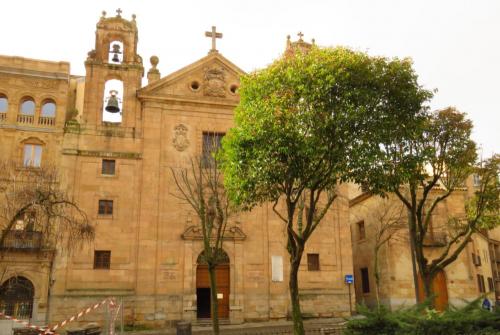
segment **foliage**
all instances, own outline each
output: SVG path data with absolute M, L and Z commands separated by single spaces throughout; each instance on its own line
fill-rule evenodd
M 302 334 L 303 330 L 298 293 L 297 274 L 305 244 L 322 220 L 337 196 L 336 189 L 338 183 L 352 179 L 354 173 L 369 165 L 375 160 L 382 138 L 403 133 L 401 124 L 410 124 L 420 119 L 422 105 L 432 94 L 420 88 L 410 61 L 370 56 L 344 48 L 322 49 L 313 46 L 308 52 L 297 51 L 290 56 L 281 58 L 267 68 L 242 77 L 240 90 L 240 103 L 235 112 L 235 126 L 223 140 L 225 183 L 232 201 L 248 209 L 267 201 L 274 202 L 273 210 L 286 226 L 287 248 L 290 255 L 290 280 L 289 285 L 295 334 Z
M 476 167 L 476 144 L 471 140 L 472 123 L 464 114 L 451 107 L 428 114 L 418 126 L 404 138 L 394 141 L 389 138 L 381 145 L 377 163 L 362 172 L 366 178 L 363 183 L 369 186 L 372 191 L 380 193 L 394 192 L 407 209 L 409 214 L 409 229 L 411 242 L 415 248 L 415 258 L 424 283 L 425 294 L 428 298 L 432 293 L 432 281 L 439 271 L 454 262 L 466 245 L 470 237 L 481 225 L 491 227 L 499 224 L 498 215 L 499 198 L 498 187 L 498 158 L 496 163 L 487 162 L 483 167 Z M 425 243 L 431 229 L 431 219 L 436 207 L 465 184 L 467 178 L 475 171 L 481 175 L 482 185 L 466 208 L 467 216 L 453 216 L 444 228 L 447 235 L 447 241 L 436 258 L 428 260 L 425 253 Z
M 500 311 L 492 312 L 485 310 L 480 307 L 480 298 L 460 308 L 452 307 L 442 313 L 437 312 L 433 309 L 429 309 L 430 304 L 426 303 L 414 306 L 410 308 L 402 308 L 392 312 L 382 305 L 379 309 L 371 310 L 364 306 L 358 306 L 358 310 L 364 318 L 351 319 L 347 325 L 347 330 L 343 333 L 346 335 L 368 335 L 372 334 L 397 335 L 447 335 L 500 334 Z

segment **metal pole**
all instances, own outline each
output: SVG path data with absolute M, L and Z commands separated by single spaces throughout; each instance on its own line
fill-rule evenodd
M 125 306 L 123 301 L 123 297 L 120 297 L 121 310 L 120 313 L 121 313 L 120 318 L 120 335 L 123 335 L 124 329 L 124 312 Z
M 352 284 L 348 283 L 349 300 L 350 315 L 352 315 L 352 309 L 351 294 L 351 285 Z

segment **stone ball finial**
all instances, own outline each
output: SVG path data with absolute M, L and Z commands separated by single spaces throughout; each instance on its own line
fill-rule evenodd
M 156 68 L 156 66 L 157 66 L 159 62 L 159 58 L 158 57 L 153 55 L 153 56 L 150 57 L 150 62 L 153 67 Z
M 107 13 L 105 13 L 107 12 L 103 10 L 102 13 L 102 18 L 105 18 Z
M 132 14 L 132 20 L 135 21 L 136 19 L 136 14 Z

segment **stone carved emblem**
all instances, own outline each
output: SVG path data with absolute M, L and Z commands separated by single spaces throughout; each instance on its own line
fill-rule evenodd
M 184 151 L 189 145 L 189 141 L 187 135 L 188 128 L 184 125 L 180 124 L 174 127 L 174 136 L 173 141 L 172 141 L 175 148 L 179 151 Z
M 26 79 L 24 80 L 23 81 L 24 85 L 29 86 L 35 88 L 52 89 L 57 87 L 58 83 L 54 81 L 38 80 L 30 80 Z
M 226 93 L 225 86 L 226 86 L 225 79 L 225 72 L 223 68 L 214 67 L 212 68 L 206 68 L 204 76 L 204 96 L 222 97 L 226 97 Z

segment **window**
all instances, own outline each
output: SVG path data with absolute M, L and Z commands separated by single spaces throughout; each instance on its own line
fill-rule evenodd
M 361 221 L 357 223 L 358 229 L 358 234 L 359 240 L 362 240 L 366 238 L 365 226 L 364 221 Z
M 478 288 L 480 293 L 485 293 L 485 285 L 484 278 L 483 276 L 478 274 L 477 277 L 478 284 Z
M 37 144 L 25 144 L 24 147 L 23 161 L 23 165 L 26 167 L 40 167 L 41 163 L 42 153 L 42 146 Z
M 487 280 L 488 280 L 489 291 L 491 292 L 495 291 L 493 279 L 490 277 L 489 276 Z
M 100 215 L 112 215 L 113 213 L 113 200 L 99 200 L 99 204 L 98 213 Z
M 370 292 L 369 277 L 368 268 L 361 268 L 361 273 L 362 291 L 364 293 L 368 293 Z
M 47 100 L 49 101 L 44 102 L 41 109 L 41 116 L 44 117 L 49 117 L 54 118 L 56 114 L 56 104 L 51 100 Z
M 8 109 L 8 100 L 6 96 L 2 94 L 0 94 L 0 113 L 7 113 Z
M 214 159 L 214 154 L 218 151 L 221 146 L 221 141 L 225 134 L 224 133 L 208 132 L 203 132 L 202 162 L 202 166 L 207 167 L 213 166 L 215 158 Z
M 107 250 L 95 250 L 94 253 L 94 269 L 110 269 L 110 263 L 111 251 Z
M 102 175 L 115 175 L 115 160 L 102 159 L 102 169 L 101 171 Z
M 24 115 L 28 115 L 31 116 L 35 114 L 35 103 L 33 99 L 28 97 L 23 99 L 21 104 L 20 107 L 20 114 Z
M 473 177 L 473 186 L 478 187 L 479 187 L 481 183 L 481 179 L 479 175 L 478 174 L 474 174 Z
M 307 254 L 307 257 L 308 271 L 318 271 L 320 270 L 319 259 L 319 254 Z

